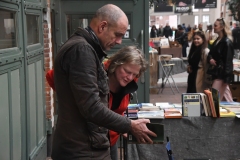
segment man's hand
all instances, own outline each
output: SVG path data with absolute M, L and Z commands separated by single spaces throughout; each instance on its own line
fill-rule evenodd
M 131 120 L 131 128 L 130 132 L 134 135 L 139 143 L 147 143 L 152 144 L 153 142 L 149 136 L 148 135 L 155 137 L 157 137 L 157 135 L 153 132 L 148 129 L 146 125 L 146 124 L 151 122 L 150 121 L 149 119 L 139 119 L 137 120 Z

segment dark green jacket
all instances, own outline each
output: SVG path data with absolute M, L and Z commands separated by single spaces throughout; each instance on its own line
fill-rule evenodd
M 120 133 L 127 133 L 130 129 L 130 120 L 126 117 L 124 117 L 108 109 L 108 97 L 109 91 L 107 75 L 102 65 L 102 60 L 106 55 L 99 44 L 96 37 L 85 29 L 79 29 L 60 49 L 55 59 L 54 66 L 54 79 L 58 102 L 58 118 L 53 141 L 52 158 L 55 160 L 78 160 L 87 159 L 98 160 L 103 159 L 110 160 L 109 144 L 108 137 L 108 130 L 103 127 L 105 127 Z

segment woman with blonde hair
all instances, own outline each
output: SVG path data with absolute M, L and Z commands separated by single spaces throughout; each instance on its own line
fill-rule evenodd
M 220 95 L 220 100 L 223 101 L 233 102 L 231 92 L 229 88 L 229 84 L 231 83 L 233 71 L 233 59 L 234 51 L 232 42 L 231 31 L 229 27 L 228 23 L 225 22 L 223 18 L 220 18 L 215 21 L 214 26 L 214 33 L 218 33 L 218 38 L 216 39 L 212 45 L 207 59 L 210 66 L 207 72 L 212 76 L 213 84 L 212 83 L 212 88 L 214 88 L 218 90 Z

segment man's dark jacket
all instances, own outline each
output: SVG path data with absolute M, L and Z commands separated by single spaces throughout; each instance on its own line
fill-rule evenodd
M 99 44 L 98 40 L 91 30 L 79 29 L 60 49 L 55 59 L 54 66 L 54 80 L 58 102 L 58 116 L 56 128 L 53 141 L 52 156 L 53 160 L 79 160 L 85 159 L 98 160 L 102 159 L 110 160 L 109 144 L 108 137 L 108 130 L 103 127 L 105 127 L 120 133 L 127 133 L 130 129 L 131 123 L 129 119 L 114 112 L 108 109 L 108 96 L 109 90 L 108 83 L 108 79 L 103 67 L 101 61 L 106 55 Z
M 171 30 L 170 26 L 165 26 L 163 30 L 163 37 L 164 35 L 167 39 L 169 36 L 172 37 L 172 28 Z

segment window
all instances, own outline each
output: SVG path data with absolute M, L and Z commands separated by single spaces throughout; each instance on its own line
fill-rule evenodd
M 0 9 L 0 49 L 3 49 L 15 47 L 17 46 L 16 37 L 16 25 L 15 12 L 9 11 L 4 10 Z
M 203 8 L 203 12 L 209 12 L 209 8 Z
M 202 21 L 205 23 L 209 23 L 209 15 L 203 15 L 202 17 Z
M 200 16 L 195 16 L 194 19 L 194 24 L 197 25 L 198 25 L 199 17 Z
M 39 21 L 39 16 L 35 15 L 28 15 L 26 16 L 27 22 L 27 41 L 28 45 L 30 45 L 34 44 L 39 43 L 39 24 L 40 26 Z

